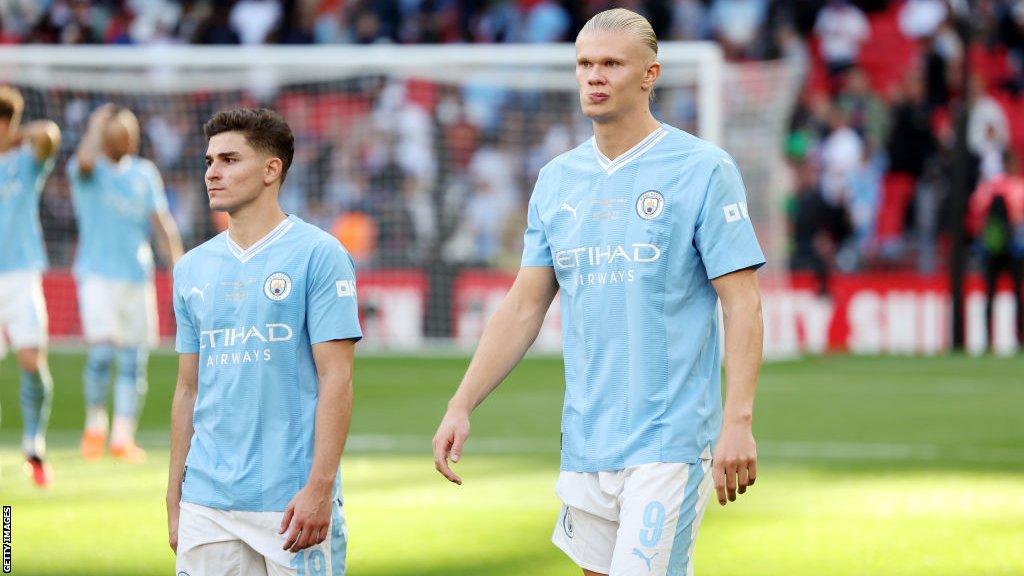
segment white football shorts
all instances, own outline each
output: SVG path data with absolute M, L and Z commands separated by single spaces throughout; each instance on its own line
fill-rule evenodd
M 650 463 L 615 471 L 587 473 L 561 471 L 555 488 L 563 504 L 552 538 L 553 543 L 584 569 L 613 576 L 693 576 L 691 560 L 696 535 L 713 488 L 710 453 L 696 463 Z
M 6 354 L 5 334 L 12 348 L 16 350 L 46 347 L 48 340 L 48 319 L 46 305 L 43 293 L 41 272 L 36 271 L 13 271 L 0 274 L 0 359 Z
M 92 276 L 84 276 L 78 280 L 78 293 L 81 321 L 86 342 L 91 344 L 108 343 L 118 346 L 139 346 L 154 347 L 158 341 L 158 320 L 155 288 L 152 281 L 140 282 L 131 282 Z
M 175 576 L 344 576 L 347 535 L 341 499 L 333 501 L 332 519 L 327 538 L 321 543 L 295 553 L 282 549 L 288 534 L 278 534 L 284 512 L 250 512 L 221 510 L 186 502 L 181 502 L 180 509 Z

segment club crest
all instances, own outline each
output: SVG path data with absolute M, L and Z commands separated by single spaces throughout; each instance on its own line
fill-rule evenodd
M 636 210 L 639 216 L 644 219 L 649 220 L 656 218 L 661 214 L 664 208 L 665 202 L 663 195 L 659 192 L 655 190 L 648 190 L 637 199 Z
M 269 276 L 266 280 L 264 286 L 264 293 L 269 300 L 276 301 L 280 301 L 284 299 L 290 294 L 292 287 L 292 282 L 289 276 L 282 272 L 278 272 Z

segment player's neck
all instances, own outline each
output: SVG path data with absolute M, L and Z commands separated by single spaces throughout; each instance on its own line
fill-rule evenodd
M 642 114 L 631 115 L 611 122 L 601 123 L 593 122 L 595 140 L 599 151 L 610 160 L 614 160 L 624 153 L 628 151 L 661 126 L 648 109 L 644 109 Z
M 255 202 L 245 207 L 228 214 L 228 232 L 230 239 L 242 249 L 247 249 L 272 231 L 283 221 L 287 218 L 287 214 L 282 210 L 275 200 L 274 202 L 261 203 Z

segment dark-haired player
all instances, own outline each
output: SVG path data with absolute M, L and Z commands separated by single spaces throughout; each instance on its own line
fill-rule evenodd
M 295 150 L 291 129 L 277 113 L 263 109 L 239 109 L 218 113 L 203 128 L 208 139 L 206 179 L 210 208 L 228 213 L 228 230 L 187 253 L 175 269 L 173 299 L 177 322 L 178 380 L 172 408 L 172 437 L 167 498 L 170 546 L 177 551 L 177 573 L 201 574 L 344 575 L 346 540 L 338 465 L 350 423 L 352 367 L 355 344 L 360 338 L 353 262 L 336 238 L 282 211 L 277 198 Z

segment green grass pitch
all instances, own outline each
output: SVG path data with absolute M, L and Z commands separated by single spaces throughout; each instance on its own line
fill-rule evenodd
M 826 357 L 765 365 L 759 389 L 755 423 L 760 455 L 758 485 L 725 509 L 712 505 L 704 522 L 695 552 L 698 575 L 854 576 L 871 575 L 987 576 L 1024 574 L 1024 359 Z M 560 360 L 528 358 L 473 417 L 473 433 L 458 470 L 466 482 L 461 488 L 447 483 L 433 471 L 429 442 L 446 401 L 465 368 L 467 360 L 387 357 L 357 359 L 355 413 L 349 446 L 342 462 L 350 540 L 348 563 L 350 576 L 473 576 L 576 575 L 580 572 L 548 542 L 559 506 L 552 489 L 557 471 L 558 426 L 562 387 Z M 51 357 L 57 388 L 50 438 L 55 487 L 43 493 L 31 487 L 21 471 L 16 369 L 10 356 L 0 367 L 2 411 L 0 503 L 13 505 L 13 574 L 60 576 L 137 576 L 173 574 L 173 557 L 167 545 L 163 498 L 166 478 L 168 413 L 177 362 L 172 355 L 155 355 L 150 364 L 150 393 L 141 424 L 141 441 L 151 455 L 146 466 L 130 466 L 109 459 L 86 465 L 76 454 L 82 418 L 81 354 L 62 353 Z

